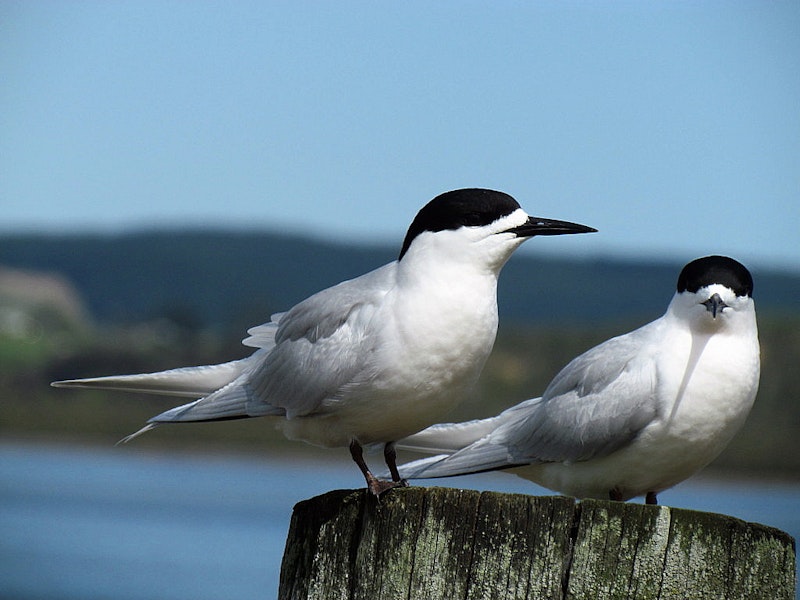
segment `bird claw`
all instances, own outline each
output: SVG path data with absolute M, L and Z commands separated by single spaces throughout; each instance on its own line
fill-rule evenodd
M 368 480 L 368 489 L 371 494 L 378 498 L 387 491 L 399 487 L 408 487 L 408 483 L 406 480 L 394 481 L 381 480 L 374 477 Z

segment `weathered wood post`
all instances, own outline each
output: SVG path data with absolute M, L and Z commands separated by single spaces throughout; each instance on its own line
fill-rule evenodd
M 794 600 L 795 572 L 795 540 L 778 530 L 725 516 L 660 506 L 587 500 L 580 502 L 564 497 L 542 497 L 451 489 L 414 487 L 392 490 L 378 502 L 361 490 L 335 491 L 297 504 L 293 514 L 281 570 L 279 600 L 321 599 L 364 600 L 420 599 L 600 599 L 610 598 L 649 599 L 747 599 Z

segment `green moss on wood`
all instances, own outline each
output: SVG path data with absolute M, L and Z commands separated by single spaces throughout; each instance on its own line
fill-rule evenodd
M 539 598 L 568 599 L 764 598 L 794 600 L 795 549 L 793 540 L 783 532 L 720 515 L 657 506 L 589 500 L 579 503 L 565 497 L 541 497 L 450 489 L 413 487 L 393 490 L 378 501 L 361 490 L 332 492 L 296 505 L 281 572 L 280 600 L 318 599 L 367 600 L 382 599 L 515 600 Z

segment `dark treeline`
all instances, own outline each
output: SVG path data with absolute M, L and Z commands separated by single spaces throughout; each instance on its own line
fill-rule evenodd
M 131 323 L 162 316 L 179 317 L 190 326 L 221 329 L 240 328 L 263 322 L 270 313 L 284 310 L 316 291 L 378 267 L 396 257 L 396 247 L 349 246 L 300 237 L 261 232 L 199 231 L 146 232 L 117 235 L 21 235 L 0 237 L 0 266 L 61 273 L 77 288 L 93 316 L 102 323 Z M 672 294 L 681 263 L 610 259 L 560 259 L 528 252 L 513 256 L 500 278 L 499 300 L 501 317 L 516 322 L 551 325 L 605 321 L 649 320 L 662 313 Z M 751 267 L 756 281 L 756 299 L 760 313 L 799 311 L 800 305 L 800 273 L 768 272 Z

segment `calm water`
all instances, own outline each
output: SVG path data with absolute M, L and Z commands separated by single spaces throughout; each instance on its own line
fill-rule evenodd
M 363 479 L 342 450 L 340 461 L 320 464 L 309 460 L 277 462 L 230 456 L 167 455 L 128 449 L 97 449 L 0 443 L 0 598 L 34 599 L 239 599 L 273 598 L 277 595 L 278 574 L 292 507 L 296 502 L 332 489 L 361 487 Z M 797 538 L 800 534 L 800 485 L 753 482 L 727 482 L 696 478 L 660 495 L 660 501 L 668 505 L 722 513 L 780 528 Z M 449 486 L 538 494 L 546 492 L 508 474 L 485 474 L 446 481 Z

